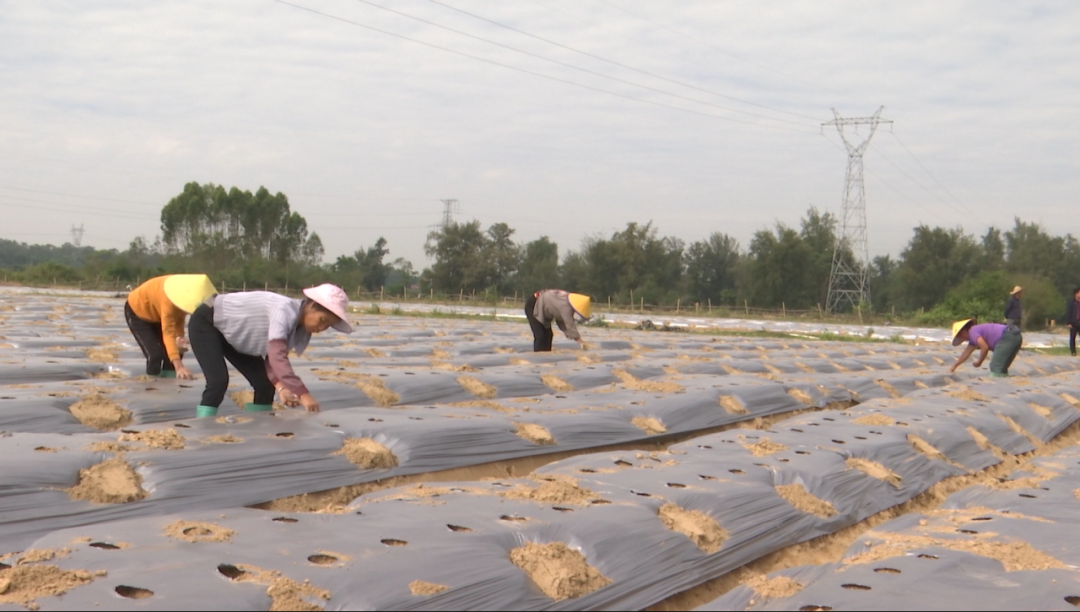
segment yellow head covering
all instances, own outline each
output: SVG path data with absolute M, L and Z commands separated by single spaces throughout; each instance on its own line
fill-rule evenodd
M 180 309 L 190 314 L 204 301 L 218 292 L 206 274 L 179 274 L 169 276 L 164 283 L 163 288 L 167 298 Z
M 961 331 L 962 331 L 970 324 L 975 323 L 975 317 L 963 320 L 957 321 L 952 325 L 952 346 L 958 346 L 961 342 L 958 337 Z
M 570 303 L 575 312 L 581 316 L 587 319 L 591 317 L 591 298 L 585 295 L 573 293 L 569 293 L 568 298 Z

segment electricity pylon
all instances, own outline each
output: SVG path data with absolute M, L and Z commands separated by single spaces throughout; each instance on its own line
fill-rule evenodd
M 880 119 L 883 105 L 871 117 L 844 118 L 833 108 L 834 120 L 821 125 L 826 126 L 836 126 L 848 152 L 848 160 L 839 233 L 833 254 L 826 308 L 828 312 L 835 312 L 848 305 L 854 306 L 871 303 L 869 280 L 870 266 L 868 251 L 867 227 L 863 170 L 863 155 L 879 124 L 893 122 Z M 844 130 L 845 126 L 854 126 L 856 130 L 859 125 L 870 125 L 869 133 L 860 144 L 852 144 Z M 853 259 L 848 257 L 848 248 Z

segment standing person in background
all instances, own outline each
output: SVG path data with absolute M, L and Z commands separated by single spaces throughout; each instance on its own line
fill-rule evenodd
M 1070 340 L 1069 344 L 1071 356 L 1076 356 L 1076 338 L 1080 330 L 1080 287 L 1074 288 L 1072 299 L 1068 299 L 1066 303 L 1066 311 L 1063 319 L 1070 329 Z
M 313 334 L 322 332 L 331 327 L 343 333 L 352 333 L 352 328 L 346 317 L 348 298 L 342 289 L 329 283 L 303 290 L 304 300 L 295 299 L 271 292 L 259 291 L 218 295 L 197 308 L 191 318 L 189 329 L 191 346 L 206 378 L 206 386 L 196 413 L 200 417 L 215 416 L 226 394 L 229 380 L 227 360 L 247 379 L 254 389 L 254 401 L 244 406 L 245 412 L 268 412 L 272 410 L 275 391 L 286 406 L 303 405 L 307 412 L 320 412 L 320 406 L 294 371 L 287 355 L 292 349 L 299 355 L 304 352 Z
M 577 342 L 585 348 L 573 317 L 578 314 L 583 320 L 591 317 L 591 297 L 558 289 L 547 289 L 536 292 L 526 299 L 524 310 L 534 337 L 534 352 L 547 352 L 552 350 L 553 332 L 551 325 L 553 320 L 567 337 Z
M 1019 286 L 1015 286 L 1011 292 L 1005 308 L 1004 314 L 1005 324 L 1020 326 L 1022 317 L 1022 309 L 1021 300 L 1023 293 L 1023 289 Z
M 955 322 L 952 327 L 953 336 L 952 345 L 957 346 L 967 341 L 968 345 L 949 370 L 951 374 L 971 356 L 976 349 L 980 349 L 980 355 L 972 364 L 977 368 L 981 366 L 989 352 L 993 351 L 990 367 L 990 377 L 1005 377 L 1009 375 L 1008 370 L 1022 346 L 1022 337 L 1019 326 L 1013 325 L 1008 326 L 995 323 L 976 324 L 976 320 L 972 318 Z
M 215 294 L 216 290 L 207 276 L 200 274 L 179 274 L 154 277 L 143 283 L 129 293 L 124 308 L 126 322 L 146 358 L 146 375 L 167 378 L 193 379 L 193 374 L 182 364 L 182 354 L 186 345 L 184 329 L 185 319 L 208 297 Z

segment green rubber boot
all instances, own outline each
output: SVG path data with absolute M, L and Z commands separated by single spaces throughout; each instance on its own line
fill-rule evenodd
M 246 403 L 244 406 L 244 412 L 273 412 L 273 405 L 264 404 Z
M 197 417 L 201 418 L 206 417 L 213 417 L 217 415 L 218 409 L 217 407 L 207 406 L 203 405 L 199 405 L 197 408 Z
M 159 378 L 174 379 L 178 376 L 175 370 L 163 370 L 158 374 Z

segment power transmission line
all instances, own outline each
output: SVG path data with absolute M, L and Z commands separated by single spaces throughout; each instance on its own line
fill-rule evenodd
M 283 0 L 272 0 L 272 1 L 330 19 L 418 44 L 482 62 L 553 81 L 641 103 L 699 115 L 706 117 L 769 129 L 806 133 L 814 132 L 752 122 L 713 114 L 651 100 L 643 99 L 545 74 L 527 69 L 499 62 L 486 58 L 423 41 L 369 25 Z
M 889 131 L 901 146 L 912 158 L 931 178 L 944 191 L 958 204 L 966 210 L 972 217 L 976 216 L 973 212 L 948 189 L 915 155 L 903 142 L 894 131 Z
M 413 15 L 375 3 L 369 0 L 355 0 L 355 1 L 451 32 L 534 58 L 588 74 L 620 83 L 688 101 L 714 107 L 719 109 L 792 125 L 805 125 L 799 123 L 732 108 L 685 96 L 650 86 L 641 84 L 550 58 L 475 35 Z
M 585 51 L 581 50 L 488 18 L 442 2 L 438 0 L 427 0 L 432 3 L 523 35 L 612 65 L 695 90 L 745 104 L 814 121 L 816 118 L 780 109 L 738 98 L 714 91 L 638 68 Z

